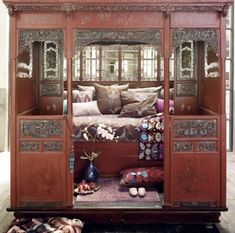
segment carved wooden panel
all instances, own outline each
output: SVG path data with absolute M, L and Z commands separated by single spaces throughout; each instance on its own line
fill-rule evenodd
M 53 120 L 21 120 L 20 125 L 20 129 L 21 135 L 19 136 L 24 137 L 43 138 L 58 137 L 63 136 L 63 125 L 61 121 Z
M 24 49 L 26 47 L 30 47 L 34 41 L 38 42 L 51 41 L 55 42 L 59 44 L 60 48 L 63 48 L 63 31 L 61 30 L 49 29 L 51 30 L 20 30 L 19 35 L 19 46 L 20 50 Z
M 179 84 L 179 82 L 176 86 L 176 95 L 179 96 L 195 96 L 197 95 L 197 91 L 196 84 Z
M 180 47 L 181 44 L 188 41 L 203 41 L 207 43 L 217 51 L 218 46 L 217 43 L 217 33 L 215 29 L 174 29 L 173 32 L 173 43 L 174 47 Z
M 137 31 L 133 30 L 129 31 L 125 30 L 125 31 L 103 30 L 85 30 L 80 29 L 75 31 L 75 43 L 76 47 L 83 47 L 83 46 L 92 44 L 97 43 L 106 42 L 118 44 L 121 43 L 126 44 L 124 43 L 133 44 L 138 44 L 142 43 L 143 44 L 147 44 L 157 46 L 155 45 L 160 45 L 161 41 L 161 35 L 160 30 L 154 29 L 156 30 L 139 30 Z
M 40 93 L 41 91 L 40 95 L 43 96 L 61 96 L 61 91 L 62 93 L 61 86 L 60 84 L 41 84 L 41 88 Z
M 197 141 L 196 151 L 199 152 L 214 152 L 218 151 L 217 141 L 199 141 L 198 143 Z
M 174 146 L 173 148 L 174 152 L 192 152 L 193 150 L 193 142 L 191 141 L 180 141 L 178 142 L 174 142 Z
M 40 150 L 40 142 L 26 141 L 22 142 L 20 144 L 20 151 L 23 152 L 39 152 Z
M 206 5 L 187 4 L 187 3 L 183 4 L 179 4 L 175 3 L 170 5 L 168 4 L 149 4 L 144 2 L 137 4 L 130 3 L 120 4 L 121 3 L 111 5 L 105 4 L 88 4 L 84 2 L 83 4 L 77 3 L 73 3 L 69 4 L 64 2 L 59 3 L 55 4 L 41 5 L 43 4 L 37 5 L 24 4 L 16 5 L 9 4 L 7 5 L 10 16 L 16 12 L 27 12 L 31 11 L 35 12 L 43 12 L 41 11 L 50 12 L 65 12 L 65 14 L 70 14 L 76 11 L 82 11 L 111 12 L 117 12 L 115 11 L 124 12 L 139 12 L 137 11 L 144 12 L 142 11 L 151 12 L 163 12 L 167 15 L 173 12 L 206 12 L 215 11 L 222 12 L 224 16 L 228 13 L 229 5 L 222 4 Z
M 60 153 L 63 149 L 63 143 L 61 142 L 56 141 L 58 142 L 44 142 L 44 151 L 47 152 L 59 152 L 60 150 Z
M 216 137 L 217 135 L 217 123 L 216 119 L 212 120 L 176 120 L 174 121 L 173 130 L 174 137 L 178 137 L 176 138 L 183 137 L 196 137 L 200 138 L 207 137 Z

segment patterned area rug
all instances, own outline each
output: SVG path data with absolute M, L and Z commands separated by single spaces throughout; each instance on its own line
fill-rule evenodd
M 219 231 L 215 225 L 193 224 L 181 224 L 183 225 L 175 224 L 162 224 L 134 225 L 106 225 L 90 225 L 88 224 L 84 226 L 82 233 L 219 233 Z
M 160 202 L 160 198 L 158 193 L 156 189 L 147 189 L 146 194 L 145 196 L 141 198 L 142 197 L 136 196 L 138 197 L 132 197 L 129 195 L 128 188 L 121 188 L 119 184 L 119 179 L 107 178 L 100 178 L 99 181 L 100 189 L 95 192 L 91 194 L 83 195 L 77 195 L 76 202 L 127 202 L 131 203 L 142 202 L 153 202 L 158 203 Z

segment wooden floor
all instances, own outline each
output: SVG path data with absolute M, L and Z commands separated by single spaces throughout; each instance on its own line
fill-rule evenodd
M 228 153 L 227 158 L 227 203 L 229 210 L 226 212 L 222 213 L 221 222 L 217 226 L 221 233 L 235 233 L 235 155 Z M 4 233 L 5 229 L 13 219 L 13 214 L 6 211 L 6 209 L 9 205 L 10 194 L 9 179 L 10 181 L 9 154 L 7 153 L 0 153 L 0 233 Z

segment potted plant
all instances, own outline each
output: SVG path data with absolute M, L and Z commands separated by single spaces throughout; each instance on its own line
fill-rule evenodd
M 116 141 L 118 140 L 118 136 L 115 135 L 115 133 L 111 127 L 104 124 L 98 124 L 94 134 L 93 134 L 88 130 L 89 128 L 88 126 L 83 129 L 82 134 L 85 140 L 88 141 L 92 142 L 92 147 L 90 151 L 91 152 L 84 151 L 84 156 L 83 154 L 80 158 L 84 160 L 88 160 L 89 162 L 84 178 L 87 183 L 93 182 L 96 183 L 99 177 L 99 173 L 96 167 L 94 166 L 93 161 L 99 156 L 101 152 L 99 152 L 95 151 L 95 143 L 100 140 L 103 139 L 109 140 Z

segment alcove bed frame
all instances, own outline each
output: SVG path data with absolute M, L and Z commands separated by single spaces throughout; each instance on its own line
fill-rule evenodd
M 8 211 L 14 211 L 16 215 L 67 215 L 78 217 L 85 221 L 94 222 L 119 222 L 136 223 L 165 222 L 218 222 L 221 211 L 227 210 L 226 203 L 226 136 L 225 127 L 226 123 L 225 106 L 225 18 L 232 0 L 220 0 L 194 1 L 190 0 L 172 1 L 141 1 L 137 0 L 123 1 L 101 1 L 50 0 L 46 1 L 38 0 L 29 1 L 25 0 L 4 0 L 10 14 L 10 91 L 11 101 L 10 105 L 11 159 L 11 203 Z M 138 31 L 159 30 L 160 34 L 161 54 L 164 61 L 164 83 L 138 84 L 146 86 L 155 86 L 162 84 L 164 89 L 164 141 L 165 147 L 164 164 L 164 203 L 162 209 L 150 208 L 118 208 L 114 206 L 107 208 L 73 208 L 73 197 L 74 158 L 71 152 L 72 140 L 71 136 L 72 122 L 72 95 L 68 94 L 68 114 L 62 115 L 63 90 L 64 84 L 69 94 L 72 93 L 72 88 L 78 84 L 72 80 L 73 70 L 72 70 L 76 29 L 92 31 L 100 30 L 116 32 L 121 31 Z M 169 88 L 177 85 L 169 80 L 169 64 L 174 45 L 188 39 L 198 41 L 198 37 L 202 41 L 214 43 L 219 57 L 220 78 L 215 80 L 207 79 L 195 88 L 197 95 L 175 96 L 175 115 L 169 115 Z M 43 31 L 57 30 L 62 31 L 64 55 L 66 59 L 66 67 L 67 81 L 60 80 L 56 82 L 41 82 L 37 80 L 41 69 L 33 64 L 33 71 L 31 79 L 17 77 L 17 65 L 18 53 L 21 42 L 34 41 L 30 36 L 23 37 L 30 30 L 37 30 L 39 35 L 45 36 Z M 117 157 L 122 157 L 125 164 L 133 165 L 133 157 L 138 152 L 137 143 L 129 143 L 126 151 L 126 143 L 107 142 L 105 146 L 100 145 L 100 151 L 104 150 L 105 164 L 101 165 L 101 170 L 108 175 L 118 172 L 123 165 Z M 105 165 L 114 157 L 117 167 L 109 167 Z M 139 166 L 145 166 L 146 161 L 139 161 L 136 156 L 135 163 Z M 182 30 L 186 31 L 186 37 L 182 40 Z M 200 133 L 200 127 L 204 127 L 207 131 Z M 40 64 L 40 52 L 36 61 Z M 103 84 L 112 84 L 112 82 L 99 82 Z M 78 148 L 80 144 L 75 144 L 75 152 Z M 25 34 L 20 33 L 25 30 Z M 112 158 L 107 155 L 112 154 Z

